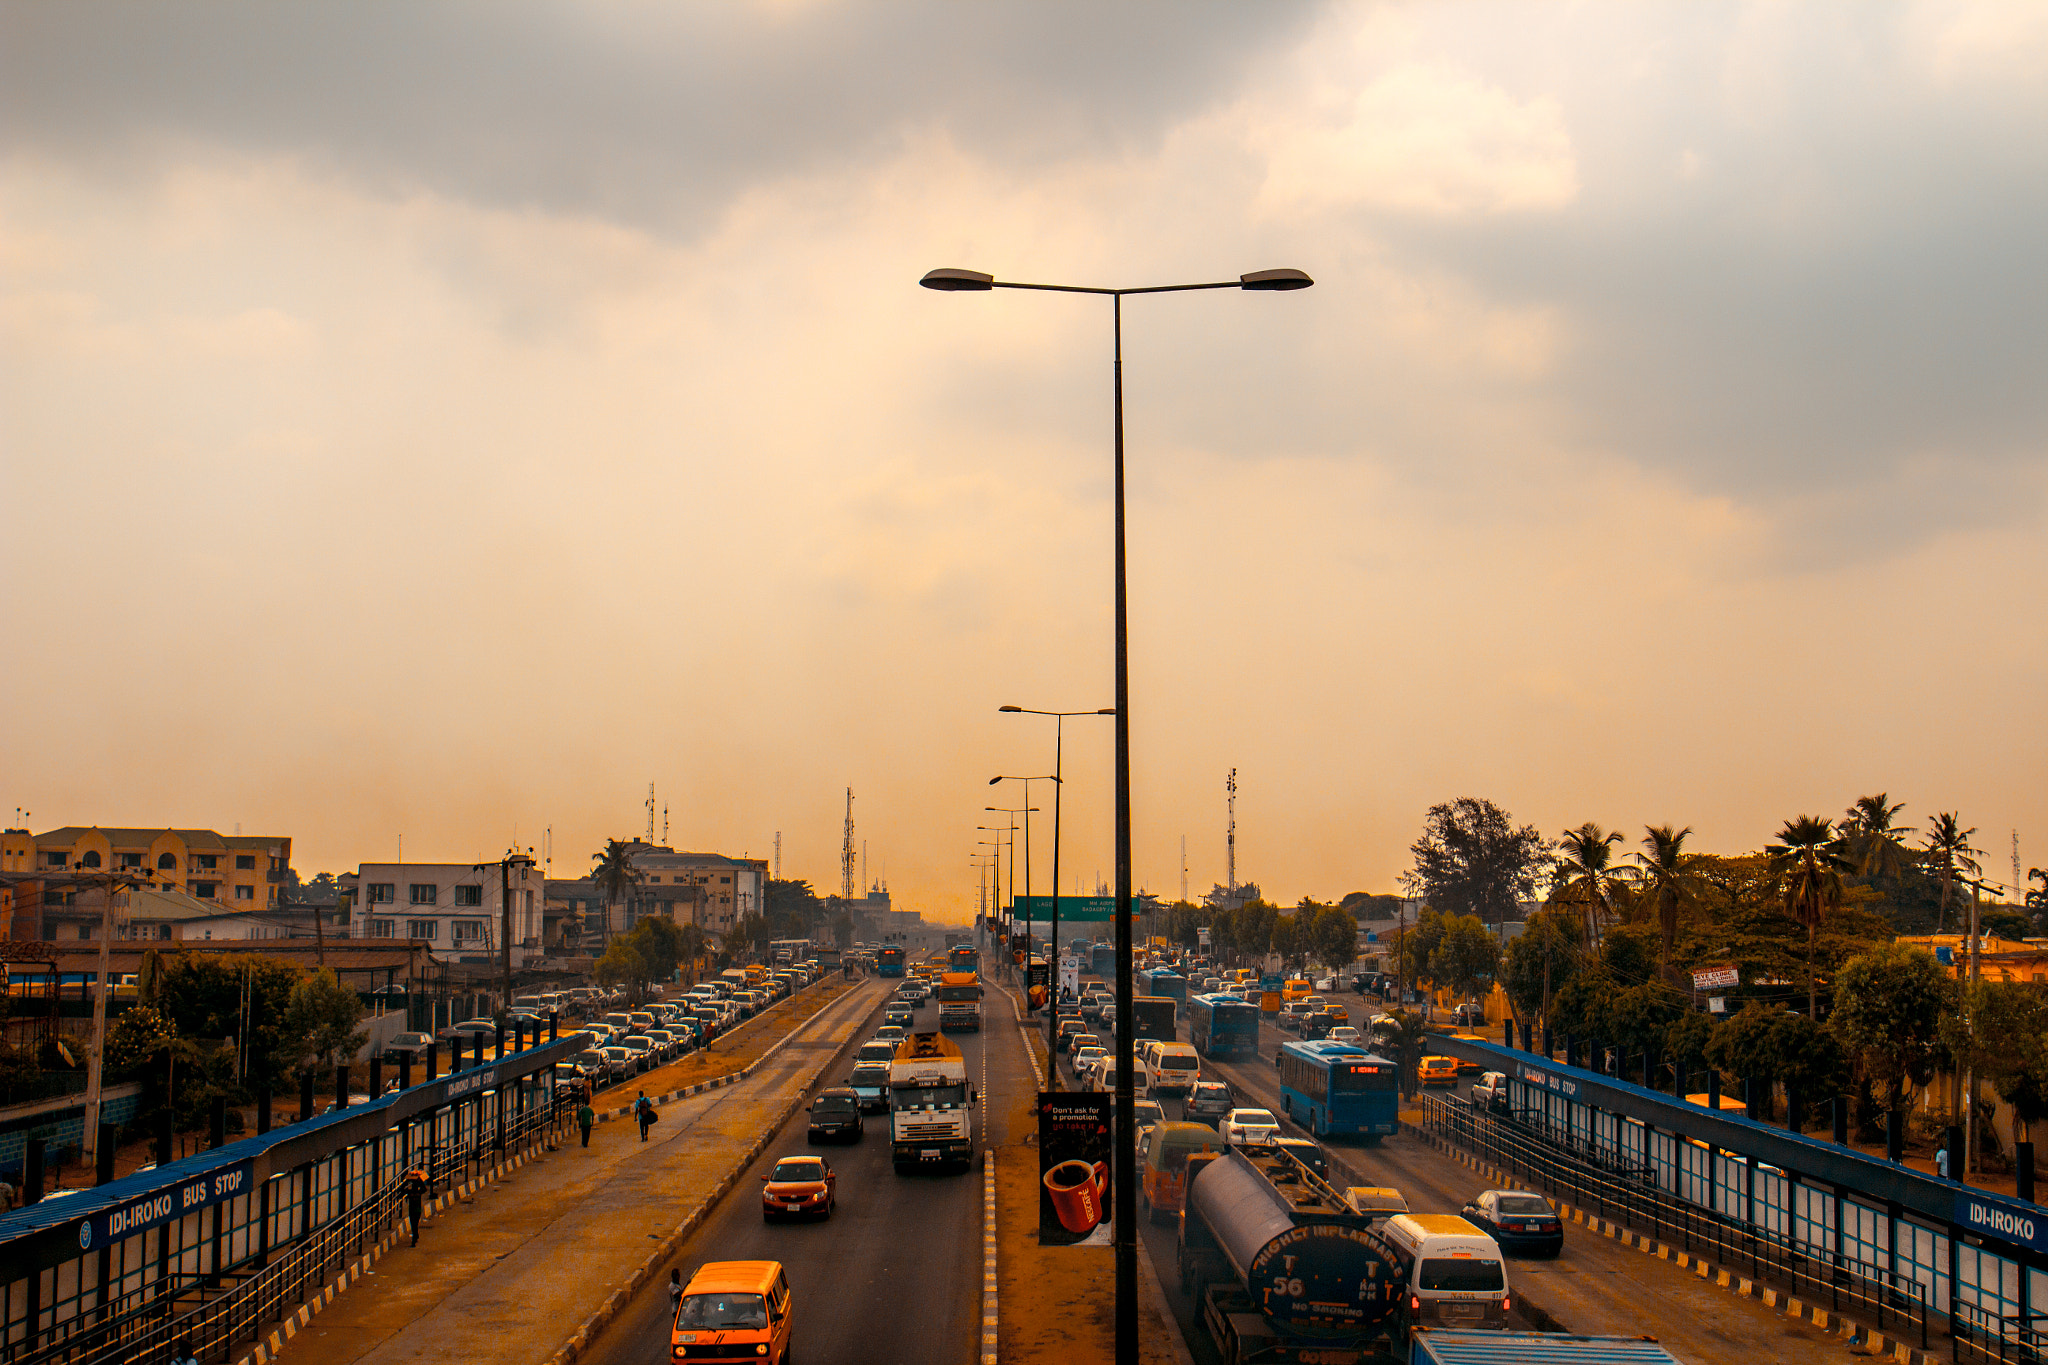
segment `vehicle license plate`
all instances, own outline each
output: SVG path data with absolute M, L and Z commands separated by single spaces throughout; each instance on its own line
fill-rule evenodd
M 933 1149 L 926 1149 L 920 1155 L 920 1160 L 937 1160 L 941 1154 L 937 1150 Z

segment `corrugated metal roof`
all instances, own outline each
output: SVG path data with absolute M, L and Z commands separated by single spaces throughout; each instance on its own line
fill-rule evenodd
M 1595 1337 L 1558 1334 L 1501 1332 L 1452 1332 L 1418 1329 L 1414 1339 L 1438 1365 L 1625 1365 L 1630 1361 L 1648 1365 L 1677 1365 L 1675 1358 L 1652 1338 Z

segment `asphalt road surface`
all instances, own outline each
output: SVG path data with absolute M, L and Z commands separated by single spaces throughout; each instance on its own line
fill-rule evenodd
M 771 1259 L 782 1262 L 791 1282 L 795 1314 L 791 1356 L 805 1365 L 956 1364 L 979 1355 L 983 1182 L 978 1160 L 971 1171 L 898 1177 L 889 1158 L 887 1115 L 869 1115 L 864 1139 L 855 1144 L 808 1145 L 805 1112 L 800 1108 L 693 1235 L 674 1263 L 686 1280 L 707 1260 Z M 993 987 L 984 1003 L 984 1031 L 951 1034 L 966 1058 L 969 1076 L 985 1098 L 976 1115 L 977 1148 L 986 1145 L 987 1094 L 1034 1087 L 1011 1014 Z M 837 1172 L 837 1213 L 823 1222 L 763 1224 L 759 1198 L 761 1179 L 783 1155 L 821 1154 Z M 671 1314 L 664 1286 L 650 1284 L 583 1357 L 597 1365 L 644 1365 L 669 1358 Z M 845 1083 L 854 1049 L 880 1025 L 880 1008 L 825 1070 L 821 1086 Z M 929 1000 L 917 1010 L 915 1030 L 936 1029 L 937 1004 Z

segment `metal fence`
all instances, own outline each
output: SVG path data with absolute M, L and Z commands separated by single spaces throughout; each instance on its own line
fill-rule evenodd
M 1533 1109 L 1502 1115 L 1438 1096 L 1423 1095 L 1424 1127 L 1436 1136 L 1460 1146 L 1552 1194 L 1564 1194 L 1581 1207 L 1735 1270 L 1746 1267 L 1751 1277 L 1775 1276 L 1809 1302 L 1874 1316 L 1880 1328 L 1917 1336 L 1924 1349 L 1929 1339 L 1928 1289 L 1918 1279 L 1687 1201 L 1658 1185 L 1654 1169 L 1628 1160 Z M 1989 1356 L 2000 1361 L 2027 1357 Z
M 472 1170 L 550 1141 L 569 1120 L 576 1101 L 567 1090 L 537 1105 L 514 1109 L 510 1086 L 493 1092 L 504 1114 L 463 1113 L 451 1105 L 353 1150 L 369 1149 L 356 1174 L 348 1172 L 345 1153 L 338 1182 L 303 1169 L 277 1174 L 262 1193 L 260 1221 L 277 1221 L 297 1229 L 291 1239 L 272 1249 L 266 1236 L 240 1261 L 215 1260 L 213 1270 L 159 1274 L 101 1301 L 27 1349 L 0 1349 L 0 1359 L 30 1365 L 146 1365 L 189 1353 L 204 1361 L 229 1361 L 318 1294 L 349 1263 L 406 1217 L 402 1167 L 424 1167 L 429 1177 L 429 1196 L 461 1183 Z M 324 1222 L 302 1216 L 318 1207 L 331 1210 Z M 351 1204 L 343 1193 L 353 1184 L 363 1195 Z

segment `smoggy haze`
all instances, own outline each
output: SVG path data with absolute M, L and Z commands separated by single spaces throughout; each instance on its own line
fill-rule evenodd
M 885 5 L 789 1 L 751 5 L 0 5 L 0 435 L 14 647 L 1 678 L 0 799 L 34 824 L 169 824 L 292 834 L 303 873 L 392 857 L 471 860 L 553 828 L 558 873 L 642 826 L 645 783 L 659 783 L 675 844 L 765 855 L 781 829 L 786 873 L 835 885 L 842 788 L 901 905 L 957 919 L 974 905 L 973 844 L 992 773 L 1049 771 L 1051 728 L 994 709 L 1109 705 L 1108 305 L 1088 299 L 918 290 L 934 265 L 1082 283 L 1184 282 L 1291 264 L 1317 277 L 1307 293 L 1138 299 L 1127 308 L 1137 880 L 1174 893 L 1184 832 L 1196 891 L 1223 877 L 1223 774 L 1239 768 L 1240 869 L 1277 899 L 1391 888 L 1428 803 L 1481 794 L 1537 825 L 1691 823 L 1706 849 L 1755 848 L 1785 817 L 1887 789 L 1913 823 L 1958 808 L 2003 882 L 2012 827 L 2031 866 L 2048 859 L 2048 266 L 2048 12 L 2028 5 Z M 1108 723 L 1069 728 L 1067 869 L 1109 876 Z

